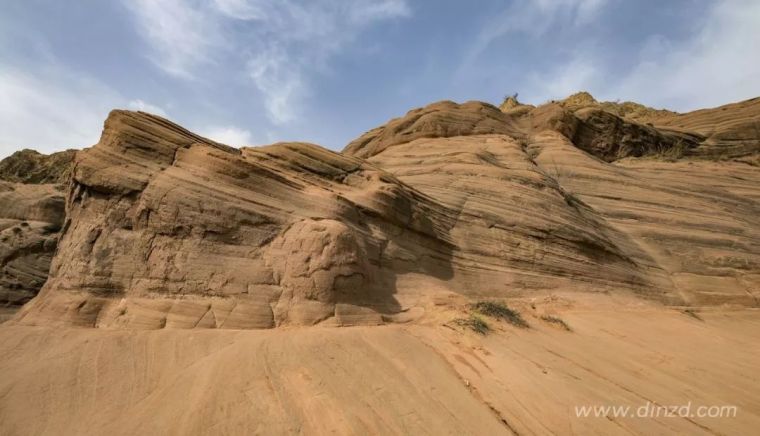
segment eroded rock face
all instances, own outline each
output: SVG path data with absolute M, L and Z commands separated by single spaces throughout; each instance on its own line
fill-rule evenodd
M 713 113 L 718 123 L 712 131 L 707 125 L 710 115 L 688 114 L 649 125 L 605 111 L 587 98 L 577 107 L 554 103 L 536 107 L 515 104 L 503 111 L 489 104 L 441 102 L 415 110 L 361 136 L 340 155 L 309 143 L 283 143 L 239 150 L 202 138 L 158 116 L 117 110 L 108 117 L 100 143 L 78 154 L 66 200 L 66 215 L 59 247 L 43 291 L 17 315 L 15 323 L 113 328 L 265 328 L 288 325 L 380 323 L 412 308 L 419 309 L 424 299 L 441 292 L 490 297 L 538 295 L 556 290 L 632 294 L 670 304 L 724 304 L 758 305 L 760 272 L 759 197 L 760 176 L 754 167 L 738 161 L 714 162 L 701 150 L 728 147 L 753 157 L 753 102 Z M 678 146 L 679 153 L 662 154 Z
M 404 117 L 393 119 L 385 125 L 372 130 L 353 141 L 345 148 L 344 153 L 364 158 L 377 154 L 392 145 L 408 142 L 420 138 L 431 138 L 463 136 L 479 134 L 501 134 L 515 136 L 519 136 L 521 132 L 513 117 L 504 113 L 496 107 L 486 103 L 473 101 L 460 104 L 449 101 L 441 101 L 427 106 L 409 111 Z
M 729 104 L 715 108 L 698 110 L 688 113 L 659 118 L 653 121 L 655 125 L 661 129 L 672 130 L 679 132 L 692 132 L 704 137 L 692 155 L 710 160 L 721 159 L 736 159 L 756 165 L 760 165 L 758 157 L 760 153 L 760 97 L 740 102 Z
M 299 323 L 314 323 L 334 315 L 334 304 L 339 303 L 348 303 L 361 304 L 372 299 L 372 294 L 366 291 L 372 286 L 373 275 L 368 260 L 368 251 L 362 236 L 340 221 L 328 219 L 322 220 L 307 219 L 295 223 L 277 237 L 269 246 L 265 257 L 272 269 L 274 279 L 288 298 L 275 308 L 279 320 L 296 317 Z M 297 313 L 291 313 L 293 306 L 304 305 L 308 305 Z
M 381 314 L 398 310 L 394 289 L 393 246 L 412 255 L 407 270 L 445 271 L 447 216 L 442 207 L 389 174 L 361 160 L 337 154 L 310 144 L 292 143 L 239 151 L 201 138 L 165 120 L 148 114 L 114 111 L 107 121 L 101 143 L 79 154 L 67 203 L 67 217 L 57 257 L 42 295 L 24 310 L 21 321 L 112 327 L 158 328 L 163 326 L 244 328 L 267 327 L 288 323 L 311 324 L 334 316 L 342 324 L 365 318 L 377 322 Z
M 47 279 L 50 263 L 55 251 L 59 231 L 64 221 L 65 188 L 61 182 L 67 179 L 74 152 L 64 152 L 47 156 L 30 150 L 22 150 L 0 162 L 0 239 L 0 321 L 36 295 Z
M 656 155 L 674 160 L 690 153 L 704 137 L 692 134 L 662 131 L 650 126 L 628 121 L 602 109 L 590 108 L 584 108 L 572 114 L 580 121 L 570 138 L 577 147 L 608 162 L 628 157 L 640 157 L 650 155 Z
M 56 245 L 58 234 L 64 219 L 64 192 L 53 185 L 40 185 L 0 182 L 0 264 L 2 268 L 0 276 L 0 308 L 13 311 L 34 297 L 45 282 Z
M 459 213 L 451 234 L 455 247 L 453 267 L 458 276 L 470 275 L 472 282 L 460 286 L 493 295 L 508 295 L 554 288 L 617 291 L 625 290 L 673 304 L 711 304 L 732 303 L 754 306 L 760 301 L 760 244 L 758 223 L 760 171 L 746 163 L 758 158 L 753 143 L 759 138 L 748 128 L 760 113 L 760 106 L 753 100 L 719 108 L 675 116 L 666 123 L 680 128 L 643 125 L 588 104 L 569 109 L 556 102 L 525 111 L 504 113 L 525 135 L 467 135 L 451 138 L 425 138 L 391 145 L 367 159 Z M 708 157 L 717 150 L 735 154 L 735 159 L 717 162 Z M 731 130 L 742 140 L 718 142 L 715 136 Z M 351 143 L 344 152 L 350 154 L 361 139 Z
M 553 104 L 561 107 L 581 120 L 585 126 L 579 137 L 571 137 L 574 143 L 589 152 L 609 161 L 632 156 L 656 155 L 671 160 L 686 157 L 705 159 L 740 160 L 757 166 L 760 152 L 760 97 L 709 109 L 703 109 L 681 114 L 667 110 L 650 108 L 634 102 L 598 102 L 587 92 L 581 92 Z
M 76 151 L 70 150 L 45 155 L 33 150 L 23 149 L 0 161 L 0 179 L 12 182 L 32 184 L 64 184 L 68 181 Z

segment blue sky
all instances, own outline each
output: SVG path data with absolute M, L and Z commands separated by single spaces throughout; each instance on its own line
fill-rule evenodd
M 760 2 L 751 0 L 676 0 L 664 1 L 588 0 L 480 1 L 428 0 L 109 0 L 5 0 L 0 15 L 0 157 L 22 148 L 34 148 L 44 152 L 90 146 L 98 140 L 106 114 L 113 108 L 139 109 L 160 114 L 192 130 L 231 145 L 261 145 L 283 140 L 306 140 L 337 150 L 365 131 L 418 106 L 441 100 L 482 100 L 498 104 L 504 95 L 519 92 L 520 100 L 536 104 L 584 89 L 604 100 L 634 100 L 653 106 L 685 111 L 760 96 Z

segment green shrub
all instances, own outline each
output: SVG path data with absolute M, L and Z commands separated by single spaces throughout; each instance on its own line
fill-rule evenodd
M 571 331 L 571 329 L 567 323 L 565 321 L 558 317 L 550 315 L 544 315 L 540 317 L 543 321 L 557 325 L 567 331 Z
M 522 328 L 529 328 L 529 324 L 523 319 L 520 313 L 510 308 L 506 305 L 504 303 L 491 301 L 480 301 L 471 306 L 474 310 L 484 315 L 495 318 L 504 320 L 515 326 Z
M 470 318 L 462 318 L 454 320 L 455 324 L 471 329 L 477 333 L 482 335 L 486 335 L 490 330 L 490 328 L 487 322 L 481 318 L 475 315 L 470 315 Z

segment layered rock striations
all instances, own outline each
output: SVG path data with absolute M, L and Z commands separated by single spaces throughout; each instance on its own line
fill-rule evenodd
M 309 143 L 280 143 L 265 147 L 236 149 L 202 138 L 164 119 L 144 113 L 112 111 L 98 145 L 77 154 L 66 199 L 66 215 L 57 252 L 42 292 L 15 318 L 16 323 L 119 328 L 265 328 L 293 324 L 371 324 L 400 319 L 425 307 L 427 297 L 452 293 L 475 297 L 530 296 L 560 290 L 632 294 L 670 304 L 736 304 L 756 306 L 760 295 L 760 212 L 756 160 L 760 135 L 753 134 L 760 108 L 753 100 L 690 115 L 647 111 L 654 121 L 647 124 L 588 99 L 576 98 L 573 104 L 560 102 L 534 107 L 515 102 L 502 110 L 490 104 L 441 102 L 412 111 L 350 142 L 341 155 Z
M 31 150 L 22 150 L 0 161 L 0 313 L 0 318 L 13 312 L 36 295 L 47 279 L 50 263 L 55 251 L 59 231 L 63 223 L 65 213 L 64 208 L 65 184 L 68 179 L 74 155 L 73 151 L 43 155 Z
M 64 194 L 51 185 L 25 185 L 0 182 L 0 264 L 2 269 L 0 276 L 0 307 L 11 309 L 21 306 L 35 296 L 46 280 L 50 263 L 55 250 L 58 233 L 63 221 L 64 205 Z
M 11 182 L 30 184 L 67 184 L 76 153 L 75 149 L 45 155 L 31 149 L 23 149 L 0 161 L 0 179 Z
M 513 281 L 498 277 L 489 278 L 478 289 L 485 290 L 499 282 L 505 288 L 490 295 L 560 286 L 571 288 L 587 283 L 586 289 L 630 289 L 639 294 L 678 304 L 704 304 L 733 303 L 757 306 L 760 295 L 760 201 L 760 173 L 752 163 L 757 161 L 759 134 L 750 133 L 760 120 L 760 108 L 754 100 L 684 115 L 665 114 L 664 128 L 621 117 L 599 105 L 589 104 L 568 108 L 561 101 L 514 113 L 514 108 L 507 108 L 508 126 L 520 129 L 521 135 L 478 135 L 474 130 L 454 138 L 440 138 L 435 129 L 428 129 L 423 139 L 405 140 L 405 132 L 397 132 L 375 152 L 366 152 L 381 138 L 389 137 L 383 126 L 350 143 L 344 153 L 359 154 L 450 207 L 461 210 L 454 232 L 467 229 L 456 242 L 455 255 L 478 260 L 454 271 L 470 270 L 472 277 L 489 277 L 482 271 L 486 265 L 514 270 L 518 276 L 534 276 L 533 282 L 523 278 Z M 728 132 L 744 132 L 739 146 L 725 138 Z M 555 285 L 558 277 L 570 277 L 569 283 Z M 409 125 L 402 119 L 393 120 L 389 125 Z M 717 154 L 734 158 L 717 160 L 710 157 Z
M 109 327 L 159 328 L 164 327 L 257 328 L 293 323 L 312 324 L 330 318 L 341 324 L 382 321 L 381 316 L 401 310 L 393 295 L 395 276 L 410 270 L 445 279 L 450 273 L 448 229 L 453 223 L 444 207 L 373 165 L 305 143 L 290 143 L 240 151 L 199 137 L 163 119 L 148 114 L 114 111 L 109 117 L 100 143 L 78 155 L 67 200 L 67 216 L 59 249 L 44 291 L 20 316 L 23 322 Z

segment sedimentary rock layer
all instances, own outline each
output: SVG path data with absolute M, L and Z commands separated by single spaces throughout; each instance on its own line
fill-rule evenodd
M 555 103 L 534 107 L 514 103 L 501 109 L 481 102 L 442 102 L 412 111 L 356 139 L 340 155 L 309 143 L 283 143 L 239 150 L 200 137 L 158 116 L 118 110 L 109 115 L 100 143 L 77 155 L 66 200 L 66 215 L 59 247 L 43 292 L 18 315 L 16 323 L 138 328 L 264 328 L 290 324 L 375 324 L 410 316 L 424 298 L 442 291 L 482 297 L 530 296 L 555 291 L 627 293 L 669 304 L 758 304 L 760 275 L 759 176 L 754 162 L 758 137 L 752 134 L 760 107 L 751 101 L 702 113 L 647 112 L 656 120 L 646 125 L 589 102 L 579 105 Z M 716 149 L 731 157 L 717 163 L 712 157 Z
M 0 182 L 0 308 L 2 312 L 14 310 L 34 297 L 46 281 L 51 260 L 55 250 L 58 233 L 64 218 L 64 192 L 54 185 L 40 185 Z
M 288 323 L 311 324 L 330 318 L 341 324 L 381 322 L 381 315 L 401 310 L 393 297 L 395 276 L 411 270 L 435 277 L 450 277 L 448 228 L 452 226 L 451 215 L 442 206 L 385 172 L 365 162 L 304 143 L 279 144 L 262 148 L 238 150 L 201 138 L 163 119 L 146 114 L 116 111 L 108 118 L 100 144 L 79 154 L 67 203 L 67 216 L 57 256 L 43 293 L 21 316 L 23 322 L 145 328 L 176 327 L 264 328 Z

